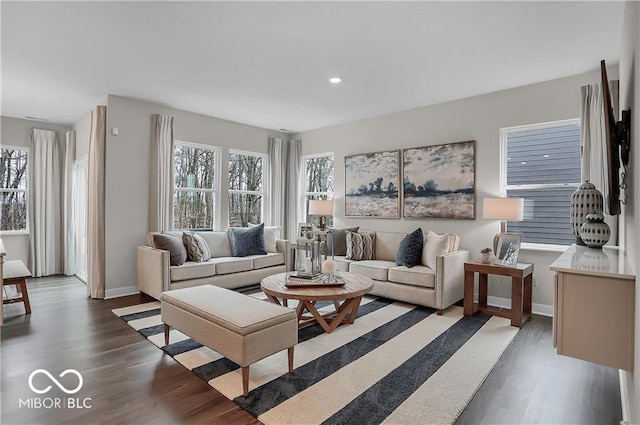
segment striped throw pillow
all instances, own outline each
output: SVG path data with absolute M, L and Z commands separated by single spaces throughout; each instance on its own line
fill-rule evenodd
M 362 260 L 373 260 L 375 257 L 375 233 L 356 233 L 348 231 L 346 233 L 346 259 L 359 261 Z

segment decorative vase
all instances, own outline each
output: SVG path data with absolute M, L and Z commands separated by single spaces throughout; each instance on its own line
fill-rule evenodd
M 586 245 L 592 248 L 602 248 L 608 241 L 610 237 L 610 228 L 604 221 L 604 216 L 601 214 L 588 214 L 586 217 L 586 222 L 581 227 L 580 237 L 584 241 Z
M 581 230 L 582 226 L 586 221 L 587 214 L 603 214 L 603 197 L 601 192 L 588 180 L 581 184 L 578 188 L 572 195 L 570 213 L 570 221 L 574 235 L 576 236 L 576 243 L 579 245 L 586 245 L 585 241 L 581 238 Z
M 490 263 L 490 253 L 481 253 L 481 262 L 484 263 Z

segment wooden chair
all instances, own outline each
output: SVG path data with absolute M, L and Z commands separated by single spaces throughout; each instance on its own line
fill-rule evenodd
M 26 278 L 31 277 L 31 273 L 30 272 L 21 260 L 10 260 L 4 262 L 3 269 L 3 285 L 15 285 L 19 288 L 21 296 L 17 298 L 3 299 L 3 304 L 18 302 L 23 302 L 24 304 L 26 314 L 30 314 L 31 310 L 26 283 Z

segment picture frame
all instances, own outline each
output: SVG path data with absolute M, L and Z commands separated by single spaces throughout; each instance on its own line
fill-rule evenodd
M 313 230 L 313 225 L 310 223 L 299 223 L 298 226 L 298 239 L 307 240 L 305 241 L 310 241 L 314 239 Z
M 345 156 L 345 217 L 396 218 L 400 218 L 400 150 L 383 151 Z
M 500 233 L 498 236 L 498 241 L 496 253 L 496 263 L 504 266 L 513 267 L 517 266 L 519 251 L 523 235 L 514 233 Z
M 403 218 L 428 219 L 435 218 L 476 220 L 475 161 L 475 140 L 442 144 L 407 149 L 403 149 Z

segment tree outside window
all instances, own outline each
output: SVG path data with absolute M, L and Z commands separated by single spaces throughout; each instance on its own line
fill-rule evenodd
M 215 221 L 216 179 L 217 153 L 219 148 L 202 145 L 198 145 L 181 142 L 177 142 L 174 149 L 174 229 L 213 229 Z
M 231 150 L 229 157 L 229 227 L 246 227 L 250 223 L 258 224 L 264 221 L 263 207 L 264 199 L 264 178 L 266 171 L 266 155 L 258 153 L 235 151 Z
M 308 215 L 309 200 L 325 200 L 333 198 L 334 184 L 334 157 L 333 153 L 325 153 L 322 154 L 306 156 L 302 157 L 305 177 L 305 216 L 308 223 L 319 224 L 319 217 Z M 333 225 L 333 216 L 325 217 L 326 225 L 330 227 Z
M 27 229 L 27 164 L 28 152 L 27 148 L 5 147 L 0 150 L 0 174 L 2 177 L 2 184 L 0 188 L 0 194 L 2 203 L 0 231 L 18 231 Z

